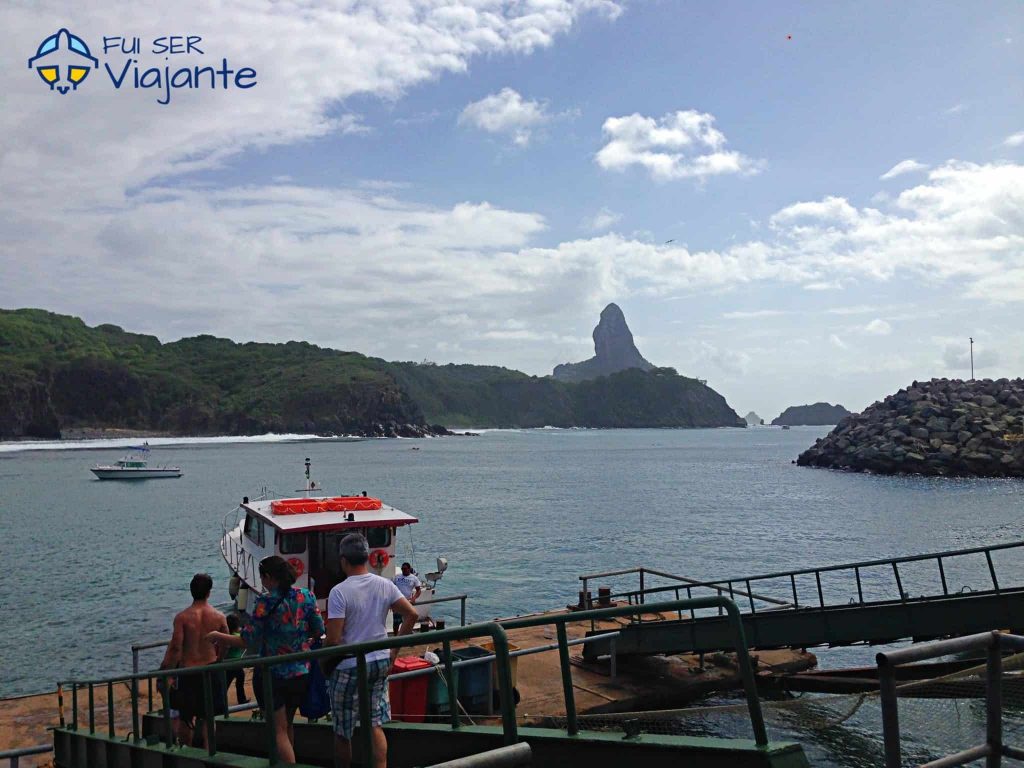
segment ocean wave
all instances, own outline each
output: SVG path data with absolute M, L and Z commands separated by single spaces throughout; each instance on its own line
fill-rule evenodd
M 357 436 L 322 436 L 306 434 L 284 434 L 269 433 L 261 435 L 243 436 L 186 437 L 143 437 L 105 438 L 70 440 L 48 440 L 0 442 L 0 453 L 31 451 L 80 450 L 119 448 L 128 448 L 147 444 L 151 447 L 164 446 L 226 444 L 233 443 L 266 443 L 322 441 L 354 441 L 365 439 Z

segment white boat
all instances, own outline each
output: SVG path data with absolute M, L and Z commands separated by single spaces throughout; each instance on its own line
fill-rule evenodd
M 370 548 L 369 571 L 391 580 L 401 573 L 402 557 L 397 555 L 397 540 L 401 529 L 417 523 L 418 519 L 365 494 L 356 496 L 324 496 L 322 485 L 310 479 L 310 460 L 306 459 L 306 482 L 301 497 L 271 499 L 265 496 L 254 501 L 245 496 L 240 505 L 225 516 L 220 546 L 222 555 L 230 570 L 229 593 L 239 611 L 244 613 L 263 590 L 258 571 L 258 563 L 269 555 L 279 555 L 290 563 L 298 575 L 296 586 L 310 589 L 316 597 L 318 606 L 324 611 L 331 588 L 345 579 L 338 554 L 341 539 L 354 531 L 366 536 Z M 431 605 L 419 605 L 436 597 L 436 584 L 447 568 L 447 559 L 438 557 L 436 571 L 427 574 L 416 606 L 421 622 L 429 622 Z
M 182 476 L 182 470 L 178 467 L 167 466 L 153 467 L 148 465 L 148 460 L 136 454 L 149 453 L 148 445 L 132 447 L 133 453 L 123 457 L 113 465 L 96 465 L 90 469 L 100 480 L 137 480 L 159 478 L 178 478 Z

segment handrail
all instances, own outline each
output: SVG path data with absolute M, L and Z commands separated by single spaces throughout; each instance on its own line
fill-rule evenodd
M 855 570 L 860 598 L 863 603 L 863 597 L 860 585 L 860 569 L 872 567 L 892 565 L 901 594 L 901 599 L 906 600 L 906 596 L 901 587 L 897 565 L 902 563 L 938 560 L 945 595 L 949 594 L 942 559 L 975 554 L 985 554 L 990 575 L 993 579 L 994 592 L 999 593 L 1002 588 L 994 577 L 995 569 L 991 559 L 991 552 L 1024 547 L 1024 540 L 984 546 L 883 559 L 879 559 L 756 575 L 707 581 L 690 584 L 689 588 L 702 588 L 715 589 L 723 591 L 727 590 L 734 594 L 744 594 L 733 585 L 773 579 L 789 578 L 793 581 L 797 576 L 814 575 L 820 580 L 821 573 Z M 645 589 L 644 595 L 660 594 L 678 589 L 674 586 Z M 634 591 L 621 593 L 611 596 L 616 597 L 638 594 Z M 799 607 L 798 601 L 794 601 L 793 607 Z M 825 605 L 822 599 L 819 604 Z
M 428 768 L 519 768 L 531 765 L 532 753 L 530 745 L 524 741 L 515 745 L 507 746 L 433 765 Z
M 375 650 L 412 647 L 442 642 L 444 657 L 444 675 L 450 699 L 454 702 L 452 641 L 490 635 L 492 639 L 497 667 L 502 723 L 506 745 L 516 743 L 518 739 L 512 690 L 510 653 L 506 630 L 555 624 L 568 732 L 572 736 L 579 732 L 569 656 L 569 641 L 567 635 L 567 624 L 628 615 L 645 609 L 630 605 L 561 614 L 545 614 L 433 631 L 344 646 L 335 646 L 273 657 L 244 657 L 201 667 L 160 670 L 101 679 L 68 681 L 72 696 L 72 720 L 68 729 L 78 731 L 78 689 L 87 690 L 89 705 L 89 733 L 96 733 L 94 694 L 95 686 L 107 685 L 109 731 L 113 736 L 113 683 L 130 683 L 132 706 L 132 734 L 137 744 L 140 740 L 139 701 L 139 681 L 198 674 L 202 678 L 207 732 L 207 747 L 211 755 L 216 754 L 212 675 L 249 667 L 267 668 L 281 663 L 355 657 L 361 699 L 368 696 L 365 656 Z M 646 609 L 681 610 L 718 608 L 726 613 L 733 632 L 735 650 L 756 743 L 759 748 L 768 747 L 768 738 L 757 692 L 740 613 L 734 602 L 720 595 L 647 605 Z M 366 701 L 360 708 L 360 733 L 368 762 L 372 762 L 371 714 Z M 270 765 L 278 763 L 272 718 L 267 718 L 267 753 Z M 163 718 L 167 748 L 172 746 L 169 701 L 164 697 Z M 269 709 L 274 705 L 270 674 L 263 674 L 263 697 Z M 460 728 L 458 709 L 451 708 L 451 728 Z M 62 715 L 60 728 L 67 726 Z
M 578 579 L 582 582 L 582 591 L 587 599 L 589 581 L 593 579 L 625 575 L 636 573 L 640 576 L 640 591 L 627 591 L 608 595 L 609 599 L 631 595 L 644 595 L 675 590 L 677 598 L 679 587 L 670 586 L 658 588 L 644 589 L 644 575 L 649 574 L 682 582 L 690 587 L 697 586 L 705 586 L 707 582 L 643 566 L 639 566 L 631 568 L 594 574 L 579 575 Z M 735 594 L 783 607 L 792 607 L 793 603 L 751 592 L 746 592 L 742 590 L 734 590 Z M 593 606 L 593 599 L 589 598 L 588 608 Z
M 883 726 L 883 741 L 886 768 L 899 768 L 902 764 L 895 669 L 899 665 L 969 651 L 986 650 L 986 742 L 926 764 L 921 768 L 950 768 L 967 764 L 984 757 L 988 758 L 987 765 L 999 765 L 1003 756 L 1024 760 L 1024 749 L 1003 744 L 1002 721 L 1002 653 L 1003 649 L 1018 651 L 1024 650 L 1024 637 L 992 631 L 959 638 L 934 642 L 877 654 L 876 660 L 878 667 Z
M 508 630 L 555 624 L 559 648 L 566 711 L 567 729 L 570 735 L 578 734 L 578 727 L 568 653 L 566 624 L 623 616 L 656 609 L 668 611 L 682 609 L 720 608 L 724 610 L 733 629 L 734 645 L 757 747 L 766 747 L 769 742 L 759 700 L 739 609 L 733 601 L 720 596 L 709 596 L 696 598 L 667 601 L 663 603 L 644 606 L 622 606 L 589 610 L 553 615 L 542 615 L 502 621 L 501 626 Z
M 368 697 L 366 655 L 374 651 L 423 645 L 424 638 L 420 633 L 342 646 L 332 646 L 315 650 L 267 657 L 245 657 L 204 666 L 162 670 L 90 680 L 63 681 L 57 685 L 70 685 L 72 693 L 72 730 L 78 731 L 78 688 L 87 689 L 89 700 L 89 733 L 95 733 L 95 718 L 94 689 L 98 686 L 107 686 L 109 729 L 113 736 L 113 684 L 130 682 L 132 704 L 132 732 L 136 743 L 140 742 L 138 681 L 196 675 L 202 677 L 208 748 L 210 756 L 216 754 L 212 674 L 222 676 L 229 671 L 251 667 L 268 668 L 282 663 L 356 657 L 360 698 Z M 518 742 L 511 678 L 508 641 L 504 629 L 494 622 L 478 624 L 430 632 L 430 642 L 443 641 L 447 659 L 446 679 L 452 701 L 455 693 L 451 690 L 451 641 L 490 635 L 497 657 L 497 668 L 503 730 L 506 745 Z M 360 730 L 367 762 L 371 764 L 373 754 L 371 714 L 368 701 L 360 701 Z M 273 718 L 266 718 L 268 759 L 271 766 L 278 763 Z M 272 674 L 263 674 L 263 697 L 268 709 L 273 710 Z M 172 747 L 173 741 L 170 725 L 170 706 L 165 696 L 163 710 L 166 747 Z M 458 710 L 452 706 L 453 727 L 458 727 Z
M 413 606 L 431 605 L 459 600 L 460 603 L 460 626 L 466 626 L 466 603 L 468 598 L 468 594 L 462 594 L 458 595 L 446 596 L 439 598 L 434 598 L 423 600 L 418 600 Z
M 30 747 L 26 747 L 0 751 L 0 760 L 8 759 L 9 763 L 9 768 L 18 768 L 20 757 L 52 752 L 54 748 L 52 744 L 44 744 Z

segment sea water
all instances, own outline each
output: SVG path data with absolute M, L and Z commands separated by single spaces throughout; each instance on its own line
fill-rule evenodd
M 420 524 L 399 532 L 398 552 L 423 574 L 434 569 L 436 556 L 446 556 L 451 566 L 439 585 L 439 595 L 467 593 L 470 621 L 555 608 L 576 601 L 580 574 L 643 566 L 701 579 L 736 577 L 781 570 L 974 546 L 1024 538 L 1024 482 L 876 476 L 800 468 L 790 462 L 828 428 L 703 430 L 562 430 L 486 431 L 476 437 L 348 442 L 267 439 L 254 442 L 193 441 L 154 448 L 149 463 L 181 465 L 182 479 L 121 482 L 95 480 L 88 466 L 115 460 L 125 451 L 117 447 L 23 450 L 27 446 L 0 445 L 0 605 L 4 618 L 0 639 L 0 697 L 52 690 L 57 679 L 111 675 L 130 671 L 132 643 L 167 639 L 173 614 L 189 603 L 188 581 L 196 571 L 214 575 L 214 602 L 227 603 L 227 571 L 218 549 L 222 523 L 242 499 L 266 487 L 283 497 L 302 487 L 304 458 L 311 458 L 314 477 L 330 495 L 366 491 L 419 518 Z M 870 714 L 845 726 L 848 739 L 802 731 L 798 723 L 781 735 L 802 740 L 824 765 L 871 765 L 876 756 L 878 730 Z M 873 649 L 819 650 L 822 666 L 873 663 Z M 952 578 L 950 588 L 987 588 L 982 568 Z M 635 580 L 598 580 L 590 585 L 636 588 Z M 434 612 L 458 621 L 456 602 Z M 143 657 L 143 668 L 157 665 L 159 651 Z M 1015 567 L 1007 576 L 1019 584 L 1024 572 Z M 908 592 L 916 586 L 913 570 L 908 568 Z M 741 718 L 736 735 L 750 736 Z

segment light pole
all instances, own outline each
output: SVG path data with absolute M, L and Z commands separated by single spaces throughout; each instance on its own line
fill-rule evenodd
M 974 381 L 974 374 L 973 351 L 973 337 L 969 337 L 970 347 L 970 354 L 971 376 L 971 380 Z

